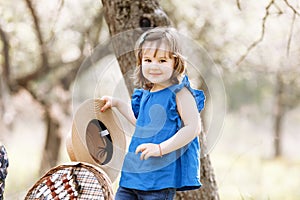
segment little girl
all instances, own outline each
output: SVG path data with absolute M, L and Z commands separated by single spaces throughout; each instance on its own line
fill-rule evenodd
M 116 200 L 153 199 L 173 199 L 176 191 L 196 189 L 201 186 L 200 179 L 200 149 L 199 142 L 197 137 L 201 130 L 200 117 L 199 113 L 204 107 L 205 96 L 202 91 L 192 89 L 187 76 L 185 74 L 185 63 L 180 51 L 177 35 L 173 29 L 167 28 L 156 28 L 148 31 L 141 35 L 136 44 L 135 53 L 137 60 L 137 65 L 134 77 L 137 84 L 141 89 L 135 89 L 131 101 L 131 107 L 119 99 L 107 96 L 101 98 L 106 102 L 100 111 L 104 112 L 108 108 L 115 107 L 136 127 L 130 143 L 129 149 L 124 161 L 118 190 L 116 194 Z

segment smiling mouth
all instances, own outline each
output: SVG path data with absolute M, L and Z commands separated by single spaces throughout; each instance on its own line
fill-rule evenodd
M 150 75 L 156 76 L 161 75 L 161 73 L 150 73 Z

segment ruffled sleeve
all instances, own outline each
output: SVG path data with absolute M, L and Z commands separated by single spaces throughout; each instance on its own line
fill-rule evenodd
M 203 91 L 201 90 L 197 90 L 193 89 L 193 95 L 196 101 L 198 110 L 200 113 L 203 109 L 205 104 L 205 98 L 206 98 Z
M 141 99 L 143 94 L 143 90 L 141 89 L 135 89 L 132 95 L 131 103 L 132 107 L 132 109 L 136 118 L 138 117 L 140 105 Z
M 185 76 L 182 81 L 182 83 L 177 86 L 174 91 L 176 93 L 180 91 L 183 87 L 185 87 L 191 92 L 195 99 L 197 106 L 199 112 L 203 110 L 205 104 L 205 100 L 206 98 L 204 92 L 202 90 L 198 90 L 194 89 L 190 86 L 190 83 L 187 76 Z

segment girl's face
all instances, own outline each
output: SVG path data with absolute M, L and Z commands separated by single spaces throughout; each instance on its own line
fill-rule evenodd
M 162 44 L 158 47 L 154 44 L 150 45 L 152 44 L 150 42 L 146 42 L 143 46 L 142 59 L 142 72 L 144 77 L 152 83 L 154 84 L 152 91 L 159 90 L 169 86 L 172 84 L 170 79 L 173 73 L 174 67 L 174 62 L 175 64 L 174 58 L 170 56 L 170 52 L 168 51 L 167 50 L 166 45 Z

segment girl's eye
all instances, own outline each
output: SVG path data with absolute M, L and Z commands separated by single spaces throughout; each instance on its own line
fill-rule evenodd
M 146 59 L 143 61 L 147 62 L 151 62 L 151 60 L 150 59 Z
M 164 59 L 161 59 L 160 62 L 161 63 L 163 63 L 168 62 Z

